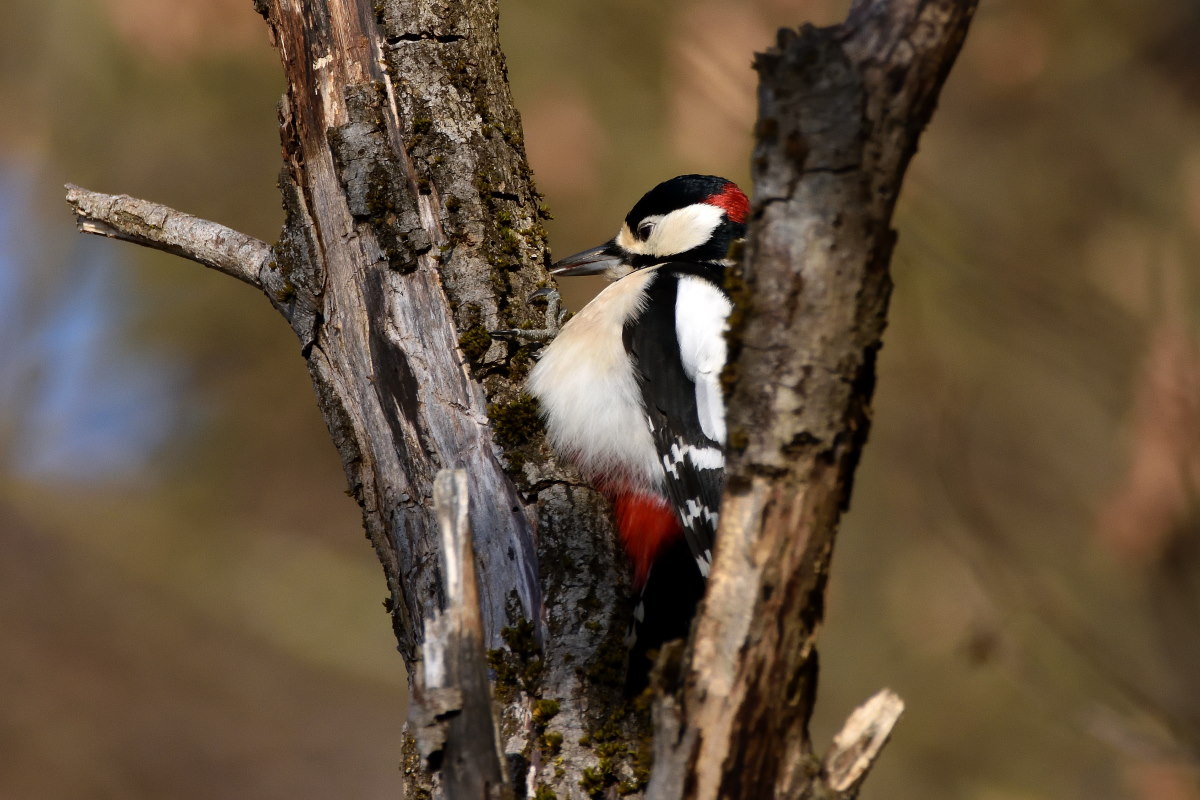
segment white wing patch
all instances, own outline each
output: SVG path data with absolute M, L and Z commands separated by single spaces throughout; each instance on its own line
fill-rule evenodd
M 726 437 L 725 411 L 720 383 L 720 373 L 726 362 L 726 345 L 724 336 L 729 314 L 732 308 L 730 300 L 722 291 L 704 279 L 692 276 L 684 276 L 679 279 L 675 311 L 676 331 L 685 373 L 695 384 L 698 417 L 702 429 L 707 436 L 723 445 Z M 700 466 L 702 462 L 693 454 L 693 460 Z
M 679 468 L 687 460 L 695 469 L 723 469 L 725 462 L 723 452 L 717 447 L 697 447 L 684 443 L 682 438 L 677 437 L 675 442 L 671 446 L 670 451 L 662 456 L 663 469 L 674 478 L 679 479 Z

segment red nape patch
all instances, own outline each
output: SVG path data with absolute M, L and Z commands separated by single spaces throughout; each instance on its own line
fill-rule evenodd
M 613 496 L 617 526 L 622 543 L 634 565 L 633 588 L 639 591 L 645 583 L 653 563 L 660 551 L 682 534 L 682 529 L 675 513 L 663 498 L 654 495 L 624 493 Z
M 749 200 L 736 184 L 731 182 L 726 184 L 724 189 L 719 193 L 709 196 L 706 202 L 724 209 L 731 220 L 737 223 L 745 223 L 747 218 L 750 206 Z

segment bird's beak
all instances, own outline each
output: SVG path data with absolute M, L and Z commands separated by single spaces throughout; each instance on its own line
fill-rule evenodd
M 619 266 L 622 260 L 612 241 L 603 245 L 580 252 L 558 261 L 551 266 L 550 273 L 556 276 L 581 276 L 597 274 Z

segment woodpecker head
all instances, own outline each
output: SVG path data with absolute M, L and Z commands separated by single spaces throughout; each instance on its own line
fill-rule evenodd
M 552 274 L 569 276 L 586 275 L 606 272 L 615 280 L 635 270 L 671 261 L 704 262 L 719 262 L 725 259 L 731 244 L 744 236 L 749 204 L 747 197 L 733 182 L 716 176 L 682 175 L 661 183 L 642 197 L 629 213 L 617 235 L 609 242 L 558 261 L 551 268 Z

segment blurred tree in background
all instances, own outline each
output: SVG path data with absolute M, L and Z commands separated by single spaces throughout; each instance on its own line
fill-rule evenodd
M 875 424 L 833 572 L 817 739 L 826 738 L 847 709 L 883 683 L 901 693 L 909 710 L 864 797 L 1200 799 L 1200 299 L 1195 279 L 1200 226 L 1200 12 L 1197 0 L 985 0 L 901 198 L 891 325 L 881 359 Z M 275 104 L 282 89 L 276 58 L 249 1 L 51 0 L 9 6 L 0 43 L 0 581 L 0 797 L 395 797 L 404 679 L 381 601 L 386 594 L 290 332 L 243 287 L 162 254 L 78 237 L 59 188 L 66 180 L 154 199 L 273 241 L 280 225 Z M 840 21 L 847 0 L 673 0 L 663 3 L 507 0 L 501 24 L 538 183 L 559 218 L 550 227 L 556 250 L 567 253 L 600 240 L 647 186 L 679 172 L 712 172 L 745 182 L 755 99 L 750 54 L 769 45 L 776 26 Z

